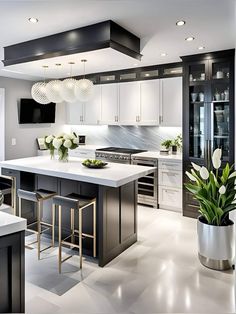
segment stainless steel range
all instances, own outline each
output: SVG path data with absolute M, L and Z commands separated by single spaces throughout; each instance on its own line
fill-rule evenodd
M 109 162 L 115 162 L 120 163 L 131 164 L 131 158 L 132 154 L 140 153 L 141 152 L 145 152 L 145 150 L 135 149 L 128 148 L 112 147 L 107 147 L 105 148 L 97 149 L 95 153 L 96 159 L 97 159 Z

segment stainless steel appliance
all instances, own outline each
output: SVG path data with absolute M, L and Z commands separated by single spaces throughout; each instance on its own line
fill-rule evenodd
M 132 154 L 140 153 L 141 152 L 145 152 L 145 150 L 135 149 L 129 148 L 111 147 L 107 147 L 105 148 L 97 149 L 95 153 L 96 159 L 97 159 L 109 162 L 115 162 L 120 163 L 131 164 L 131 158 Z
M 144 205 L 153 206 L 154 208 L 158 208 L 158 172 L 157 168 L 154 172 L 142 178 L 138 179 L 138 203 Z M 158 160 L 156 159 L 144 157 L 136 156 L 132 156 L 132 164 L 137 165 L 153 167 L 157 167 L 158 165 Z

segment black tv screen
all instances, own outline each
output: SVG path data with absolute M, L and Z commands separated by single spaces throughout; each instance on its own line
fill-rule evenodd
M 37 103 L 35 100 L 31 99 L 21 99 L 20 101 L 19 114 L 19 123 L 22 124 L 44 123 L 55 123 L 55 112 L 56 104 L 54 103 L 45 104 L 45 105 Z

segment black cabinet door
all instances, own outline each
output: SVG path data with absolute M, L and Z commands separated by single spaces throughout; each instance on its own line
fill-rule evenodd
M 25 306 L 25 271 L 24 238 L 24 231 L 5 236 L 0 237 L 0 313 L 23 313 Z

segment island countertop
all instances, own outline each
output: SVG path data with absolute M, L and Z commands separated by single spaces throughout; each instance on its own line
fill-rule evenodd
M 142 166 L 114 163 L 109 163 L 104 169 L 90 169 L 83 166 L 82 163 L 83 159 L 74 157 L 70 157 L 68 162 L 61 162 L 57 160 L 52 160 L 47 156 L 38 156 L 36 157 L 30 157 L 0 162 L 0 167 L 8 169 L 21 171 L 67 179 L 113 187 L 118 187 L 130 182 L 134 181 L 153 172 L 157 168 Z
M 7 213 L 3 212 L 0 211 L 0 237 L 11 234 L 17 232 L 22 231 L 26 229 L 26 219 L 21 218 Z

